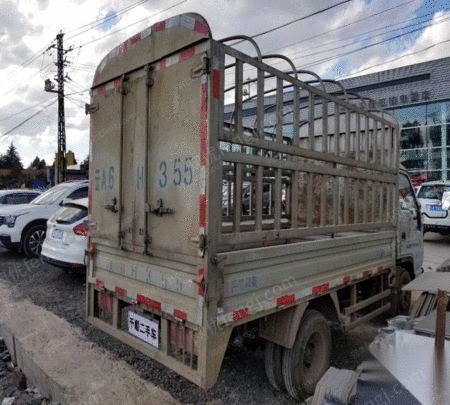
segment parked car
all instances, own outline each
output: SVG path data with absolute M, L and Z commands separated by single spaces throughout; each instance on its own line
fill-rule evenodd
M 10 190 L 0 190 L 0 207 L 12 205 L 28 204 L 41 194 L 41 191 L 37 190 L 16 189 Z
M 82 198 L 86 198 L 88 194 L 88 181 L 73 181 L 62 183 L 50 189 L 43 193 L 29 204 L 23 204 L 19 206 L 9 206 L 0 208 L 0 243 L 5 247 L 12 250 L 21 250 L 27 257 L 38 257 L 40 253 L 42 244 L 46 236 L 47 224 L 47 220 L 57 212 L 65 202 Z
M 423 226 L 424 232 L 436 232 L 442 235 L 446 235 L 450 234 L 450 219 L 449 212 L 441 207 L 443 192 L 450 192 L 450 182 L 442 182 L 436 181 L 434 182 L 424 182 L 420 187 L 417 194 L 418 200 L 421 205 L 421 209 L 423 221 Z
M 88 215 L 88 198 L 84 198 L 67 203 L 54 215 L 47 221 L 47 233 L 42 246 L 41 256 L 43 260 L 55 266 L 69 270 L 85 270 L 85 252 L 87 248 L 88 238 L 89 232 L 85 223 Z

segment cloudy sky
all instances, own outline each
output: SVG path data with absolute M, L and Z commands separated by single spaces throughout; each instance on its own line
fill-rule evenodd
M 16 147 L 26 168 L 36 156 L 51 164 L 57 149 L 57 95 L 44 91 L 44 79 L 53 79 L 56 73 L 54 49 L 49 49 L 59 32 L 64 32 L 64 49 L 74 49 L 67 53 L 65 99 L 67 150 L 73 150 L 79 162 L 88 155 L 88 139 L 89 117 L 84 115 L 84 104 L 89 102 L 89 89 L 97 65 L 110 50 L 136 33 L 157 22 L 184 12 L 197 12 L 208 20 L 214 39 L 241 34 L 255 37 L 263 53 L 281 53 L 291 58 L 299 69 L 311 70 L 326 78 L 335 78 L 368 73 L 450 56 L 450 4 L 443 0 L 277 0 L 169 0 L 163 1 L 139 0 L 0 0 L 0 154 L 4 153 L 12 141 Z M 235 46 L 246 53 L 252 51 L 244 43 Z M 280 64 L 276 68 L 287 69 L 287 65 Z

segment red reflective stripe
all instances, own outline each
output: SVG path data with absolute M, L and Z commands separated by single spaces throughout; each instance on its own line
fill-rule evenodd
M 153 27 L 153 31 L 156 32 L 161 31 L 165 29 L 165 21 L 163 21 L 156 23 Z
M 199 209 L 199 226 L 201 227 L 205 227 L 206 221 L 206 194 L 202 194 L 201 196 L 200 194 Z
M 106 89 L 105 86 L 102 86 L 98 88 L 97 91 L 97 95 L 101 95 L 104 94 Z
M 121 83 L 121 79 L 119 78 L 120 79 L 116 79 L 114 82 L 114 87 L 116 88 L 120 87 Z
M 194 31 L 199 32 L 202 34 L 207 35 L 209 32 L 209 28 L 207 24 L 197 20 L 196 19 L 194 27 Z
M 184 312 L 176 309 L 174 309 L 174 317 L 184 320 L 187 320 L 187 313 Z
M 164 70 L 166 67 L 166 61 L 165 59 L 163 60 L 159 63 L 159 68 L 160 70 Z
M 363 277 L 368 277 L 370 274 L 370 272 L 368 271 L 364 271 L 363 273 Z
M 233 312 L 233 321 L 235 321 L 239 320 L 248 316 L 249 312 L 248 313 L 248 308 L 243 308 Z
M 141 39 L 141 33 L 139 33 L 135 35 L 129 39 L 130 43 L 130 44 L 134 44 L 140 41 Z
M 183 61 L 188 59 L 194 56 L 195 56 L 195 47 L 194 47 L 187 49 L 181 52 L 180 55 L 180 60 Z
M 142 295 L 137 295 L 137 299 L 138 303 L 142 303 L 152 308 L 157 310 L 161 310 L 161 302 L 156 301 Z
M 118 287 L 116 286 L 115 288 L 115 292 L 118 294 L 125 296 L 127 293 L 127 292 L 124 288 Z
M 197 270 L 199 271 L 198 272 L 197 283 L 199 287 L 198 290 L 198 295 L 202 296 L 202 297 L 204 296 L 204 292 L 202 284 L 202 282 L 204 278 L 204 270 L 205 269 L 201 268 Z
M 325 284 L 314 286 L 312 289 L 312 293 L 315 294 L 326 292 L 329 288 L 329 283 L 325 283 Z
M 377 268 L 377 272 L 379 272 L 383 271 L 383 266 L 380 266 Z
M 286 295 L 278 297 L 276 304 L 278 308 L 278 306 L 287 305 L 293 303 L 295 300 L 295 294 L 290 294 L 292 295 Z
M 104 287 L 104 281 L 100 279 L 96 279 L 96 283 L 97 287 L 102 288 Z
M 220 78 L 219 71 L 216 69 L 214 69 L 213 72 L 212 77 L 213 75 L 213 83 L 212 94 L 214 98 L 219 98 L 220 96 Z
M 202 82 L 201 89 L 201 94 L 200 117 L 200 126 L 199 130 L 200 134 L 200 166 L 206 166 L 207 152 L 207 84 Z
M 343 278 L 343 283 L 347 283 L 351 281 L 351 277 L 349 276 L 347 276 Z
M 99 302 L 98 302 L 100 309 L 101 309 L 107 312 L 112 312 L 114 307 L 114 304 L 113 297 L 108 296 L 107 294 L 101 293 L 99 295 Z

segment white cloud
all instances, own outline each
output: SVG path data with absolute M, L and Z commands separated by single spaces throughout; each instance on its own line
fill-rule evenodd
M 75 50 L 66 54 L 68 65 L 65 71 L 69 77 L 65 91 L 72 100 L 66 100 L 66 121 L 67 149 L 74 151 L 78 160 L 84 159 L 88 152 L 89 117 L 84 115 L 82 106 L 89 101 L 89 93 L 72 94 L 90 87 L 96 66 L 110 50 L 131 36 L 154 23 L 183 12 L 196 12 L 206 17 L 215 40 L 232 35 L 254 35 L 330 6 L 330 0 L 303 1 L 289 0 L 276 2 L 265 0 L 190 0 L 166 12 L 158 12 L 183 0 L 172 0 L 168 2 L 146 2 L 124 13 L 120 11 L 135 4 L 137 0 L 39 0 L 0 0 L 0 136 L 11 129 L 55 99 L 57 95 L 44 92 L 44 79 L 53 79 L 57 68 L 53 65 L 56 52 L 42 54 L 43 50 L 54 42 L 57 33 L 63 29 L 65 49 L 74 46 Z M 344 56 L 336 47 L 350 41 L 334 42 L 389 24 L 394 25 L 414 17 L 422 1 L 416 0 L 387 12 L 383 12 L 404 3 L 408 0 L 354 0 L 309 19 L 292 24 L 256 39 L 263 53 L 282 53 L 290 56 L 298 67 L 303 66 L 320 74 L 334 77 L 338 73 L 344 74 L 386 62 L 390 59 L 416 52 L 414 56 L 402 58 L 372 69 L 375 71 L 450 55 L 450 44 L 440 45 L 423 52 L 418 51 L 445 39 L 450 26 L 447 22 L 428 28 L 410 42 L 401 38 L 394 46 L 382 45 Z M 15 143 L 26 166 L 38 155 L 51 164 L 57 145 L 57 104 L 54 104 L 6 137 L 0 138 L 0 153 L 4 153 L 11 140 Z M 92 29 L 89 23 L 108 15 L 115 16 L 112 20 Z M 235 47 L 255 56 L 255 50 L 247 43 L 242 43 Z M 288 69 L 288 64 L 268 61 L 279 69 Z M 17 116 L 10 116 L 40 103 L 44 103 Z M 439 13 L 434 16 L 434 22 L 450 14 Z M 21 65 L 36 53 L 36 58 L 27 66 Z M 322 55 L 306 56 L 311 53 L 327 49 Z M 333 58 L 311 66 L 310 63 L 327 58 Z M 362 44 L 356 44 L 351 49 L 360 48 Z M 132 24 L 151 16 L 138 24 Z M 366 42 L 374 43 L 375 39 Z

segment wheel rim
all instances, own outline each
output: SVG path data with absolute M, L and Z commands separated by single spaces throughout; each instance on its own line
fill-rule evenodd
M 323 362 L 324 345 L 324 341 L 322 337 L 319 333 L 316 332 L 311 335 L 306 344 L 304 352 L 302 357 L 300 358 L 296 368 L 297 375 L 303 375 L 305 381 L 309 384 L 314 384 L 321 375 Z
M 42 243 L 44 242 L 46 232 L 44 231 L 46 230 L 37 230 L 30 236 L 29 243 L 29 247 L 32 253 L 38 256 L 41 250 Z

